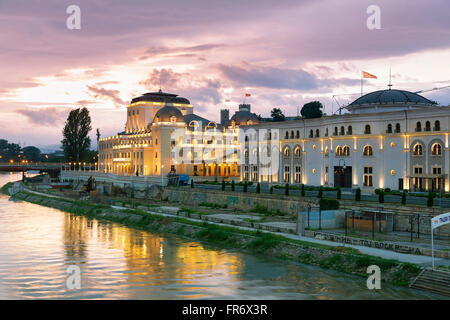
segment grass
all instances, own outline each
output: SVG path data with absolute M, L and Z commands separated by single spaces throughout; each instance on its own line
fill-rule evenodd
M 13 184 L 12 182 L 9 182 L 7 183 L 1 187 L 1 193 L 7 195 L 9 195 L 8 190 L 10 188 L 14 185 Z
M 198 204 L 200 205 L 198 206 L 208 207 L 214 209 L 223 208 L 227 208 L 228 206 L 227 204 L 221 205 L 216 203 L 202 202 Z

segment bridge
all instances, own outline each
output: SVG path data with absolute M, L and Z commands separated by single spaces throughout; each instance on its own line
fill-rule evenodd
M 61 170 L 61 163 L 0 163 L 0 171 L 13 172 L 22 172 L 31 171 L 48 172 L 52 178 L 58 176 Z

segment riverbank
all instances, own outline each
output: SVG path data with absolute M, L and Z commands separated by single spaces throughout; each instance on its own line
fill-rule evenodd
M 66 211 L 77 215 L 81 215 L 97 219 L 103 219 L 124 224 L 128 226 L 163 234 L 172 234 L 220 247 L 239 250 L 244 252 L 260 254 L 317 266 L 367 278 L 366 268 L 371 265 L 378 265 L 382 272 L 382 281 L 405 287 L 420 273 L 422 267 L 412 264 L 365 255 L 353 248 L 338 246 L 331 246 L 292 239 L 276 234 L 258 231 L 244 230 L 236 227 L 219 225 L 205 222 L 200 219 L 192 219 L 179 216 L 168 216 L 152 211 L 152 207 L 138 209 L 114 207 L 104 204 L 99 204 L 83 201 L 33 194 L 25 191 L 16 195 L 15 199 L 29 202 Z M 7 192 L 9 186 L 5 185 L 2 189 L 3 193 Z

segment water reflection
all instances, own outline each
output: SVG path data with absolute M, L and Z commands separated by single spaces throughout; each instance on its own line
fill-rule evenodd
M 8 197 L 0 195 L 0 299 L 40 298 L 115 299 L 196 299 L 200 298 L 275 299 L 291 299 L 430 298 L 434 295 L 384 285 L 380 292 L 371 292 L 366 289 L 364 279 L 318 268 L 275 260 L 271 260 L 235 252 L 210 248 L 197 243 L 170 236 L 162 236 L 112 223 L 95 220 L 28 203 L 8 201 Z M 65 284 L 67 277 L 66 270 L 69 265 L 78 265 L 82 273 L 80 290 L 68 290 Z M 19 179 L 18 175 L 0 175 L 0 185 L 10 180 Z

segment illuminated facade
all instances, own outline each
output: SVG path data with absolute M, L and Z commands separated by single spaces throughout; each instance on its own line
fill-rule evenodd
M 441 106 L 417 94 L 408 91 L 388 89 L 366 94 L 347 106 L 348 113 L 312 119 L 301 118 L 280 122 L 264 121 L 252 113 L 248 104 L 239 105 L 239 110 L 228 120 L 228 112 L 220 112 L 225 118 L 219 123 L 205 119 L 193 113 L 193 107 L 187 99 L 161 92 L 149 93 L 133 100 L 128 107 L 125 131 L 115 136 L 99 140 L 99 171 L 120 175 L 154 176 L 173 172 L 203 177 L 237 177 L 234 179 L 265 183 L 340 186 L 344 188 L 358 188 L 368 191 L 378 188 L 417 190 L 449 190 L 448 178 L 450 163 L 448 136 L 450 132 L 450 106 Z

